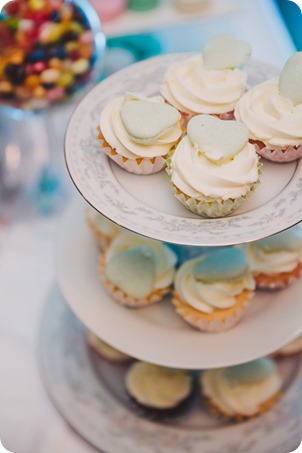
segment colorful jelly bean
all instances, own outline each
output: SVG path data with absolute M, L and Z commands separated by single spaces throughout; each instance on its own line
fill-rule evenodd
M 6 102 L 14 106 L 36 109 L 44 108 L 53 103 L 65 100 L 88 82 L 94 59 L 93 57 L 95 52 L 93 35 L 87 20 L 82 11 L 75 4 L 61 0 L 14 0 L 7 3 L 4 7 L 0 22 L 0 102 Z

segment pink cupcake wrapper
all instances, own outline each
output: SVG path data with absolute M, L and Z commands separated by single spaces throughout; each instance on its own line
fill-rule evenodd
M 256 150 L 259 155 L 266 159 L 274 162 L 283 163 L 290 162 L 302 158 L 302 144 L 297 147 L 289 146 L 284 150 L 278 149 L 273 150 L 266 147 L 260 147 L 259 144 L 255 143 Z

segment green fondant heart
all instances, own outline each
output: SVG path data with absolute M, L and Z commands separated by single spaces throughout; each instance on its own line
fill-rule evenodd
M 302 52 L 297 52 L 288 59 L 281 73 L 279 80 L 279 91 L 282 96 L 287 98 L 291 100 L 295 106 L 302 103 Z
M 126 100 L 122 105 L 120 111 L 121 118 L 124 126 L 134 142 L 145 144 L 149 144 L 176 125 L 180 118 L 179 112 L 173 107 L 163 102 L 159 102 L 147 100 L 134 99 L 132 100 Z
M 229 159 L 234 156 L 244 148 L 248 141 L 248 130 L 244 124 L 238 121 L 224 121 L 212 116 L 206 115 L 197 115 L 190 120 L 187 127 L 187 133 L 190 141 L 195 146 L 211 160 L 219 163 Z
M 207 68 L 217 70 L 234 68 L 245 63 L 251 57 L 251 48 L 249 44 L 243 41 L 238 40 L 228 35 L 220 35 L 208 41 L 203 48 L 202 54 L 204 63 Z
M 227 247 L 229 248 L 220 249 L 212 252 L 194 266 L 193 273 L 196 280 L 201 281 L 208 284 L 217 282 L 218 281 L 225 281 L 238 279 L 245 275 L 249 268 L 249 266 L 244 254 L 241 250 L 234 247 Z
M 152 250 L 144 246 L 138 246 L 124 251 L 123 251 L 115 255 L 109 262 L 106 267 L 106 277 L 116 286 L 130 296 L 137 298 L 143 298 L 148 296 L 152 291 L 154 287 L 155 277 L 155 260 Z
M 270 376 L 276 371 L 276 367 L 274 363 L 269 359 L 261 358 L 254 361 L 240 365 L 228 368 L 226 371 L 226 376 L 229 381 L 240 384 L 252 384 L 258 381 L 262 381 Z

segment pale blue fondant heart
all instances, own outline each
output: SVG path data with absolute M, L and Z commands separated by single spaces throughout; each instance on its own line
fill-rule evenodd
M 302 104 L 302 52 L 297 52 L 288 59 L 281 73 L 279 80 L 279 91 L 282 96 L 287 98 L 291 100 L 294 105 Z
M 195 279 L 208 284 L 220 281 L 236 280 L 242 277 L 247 273 L 249 266 L 246 258 L 244 254 L 239 248 L 232 247 L 216 250 L 207 255 L 207 256 L 195 265 L 193 272 Z
M 163 102 L 159 102 L 147 100 L 134 99 L 126 101 L 121 105 L 120 113 L 123 124 L 125 128 L 133 140 L 139 143 L 148 144 L 168 131 L 180 121 L 180 113 L 173 107 Z
M 204 64 L 208 69 L 218 70 L 235 68 L 245 63 L 251 57 L 251 48 L 249 44 L 243 41 L 238 40 L 228 35 L 220 35 L 206 42 L 202 52 Z
M 234 156 L 244 148 L 248 141 L 248 129 L 244 124 L 238 121 L 225 121 L 209 115 L 197 115 L 190 120 L 187 127 L 187 132 L 190 142 L 196 147 L 209 159 L 218 163 L 229 159 Z
M 155 277 L 155 260 L 152 250 L 144 246 L 138 246 L 136 247 L 122 251 L 114 256 L 107 264 L 106 269 L 106 276 L 109 281 L 126 293 L 126 294 L 135 298 L 143 298 L 149 296 L 154 287 Z
M 276 367 L 272 360 L 265 358 L 261 358 L 250 362 L 243 364 L 228 368 L 225 372 L 225 375 L 229 382 L 236 384 L 241 384 L 245 385 L 252 384 L 258 381 L 262 381 L 272 375 L 276 371 Z

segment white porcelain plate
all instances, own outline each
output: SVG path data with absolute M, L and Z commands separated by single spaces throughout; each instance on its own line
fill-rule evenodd
M 302 279 L 283 291 L 270 292 L 258 291 L 246 315 L 237 326 L 227 332 L 219 334 L 206 334 L 193 329 L 177 315 L 168 299 L 149 307 L 135 310 L 127 309 L 114 302 L 103 289 L 97 270 L 98 252 L 84 219 L 84 203 L 76 201 L 67 211 L 62 222 L 56 246 L 56 267 L 58 283 L 68 304 L 83 323 L 97 335 L 116 348 L 136 358 L 167 366 L 186 368 L 210 368 L 236 364 L 251 360 L 270 353 L 278 349 L 300 334 L 302 327 L 302 305 L 301 301 Z
M 53 289 L 42 318 L 40 340 L 40 361 L 47 388 L 57 408 L 73 428 L 95 447 L 106 453 L 218 453 L 240 452 L 245 453 L 287 453 L 296 449 L 301 440 L 302 424 L 302 378 L 301 357 L 282 359 L 277 361 L 278 367 L 283 379 L 283 397 L 273 409 L 262 416 L 250 421 L 238 424 L 232 424 L 210 415 L 204 406 L 197 387 L 190 405 L 184 413 L 161 420 L 147 420 L 148 413 L 138 410 L 131 402 L 125 391 L 124 380 L 127 365 L 115 365 L 100 359 L 86 347 L 83 326 L 68 309 L 58 291 Z
M 143 93 L 148 96 L 158 94 L 163 75 L 168 66 L 175 62 L 188 57 L 188 54 L 173 54 L 153 58 L 131 66 L 113 75 L 96 86 L 82 101 L 76 109 L 71 119 L 67 130 L 65 147 L 66 161 L 72 180 L 84 198 L 98 211 L 118 224 L 135 232 L 160 240 L 180 244 L 207 246 L 226 245 L 256 240 L 281 231 L 299 222 L 302 218 L 302 161 L 282 165 L 265 161 L 263 167 L 262 183 L 240 209 L 230 217 L 217 219 L 203 219 L 190 212 L 175 198 L 170 187 L 164 170 L 158 174 L 146 176 L 133 175 L 123 170 L 99 151 L 96 139 L 97 134 L 96 130 L 102 109 L 108 101 L 129 91 Z M 277 74 L 276 68 L 257 62 L 251 62 L 247 68 L 249 75 L 249 85 L 254 85 Z

